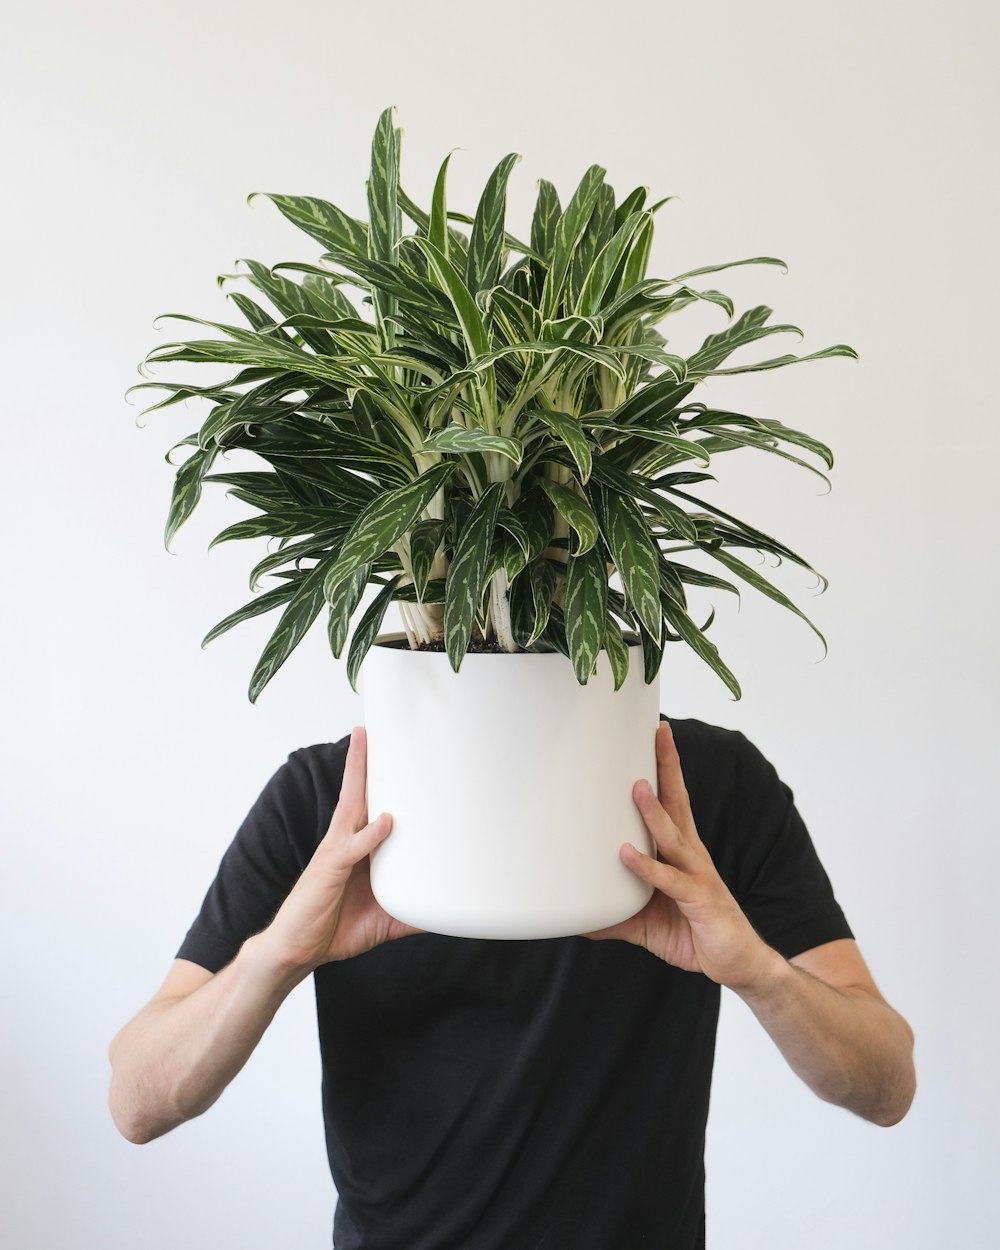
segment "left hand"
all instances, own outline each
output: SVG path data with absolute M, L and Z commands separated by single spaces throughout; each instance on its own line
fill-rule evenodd
M 630 870 L 656 888 L 648 903 L 635 915 L 616 925 L 579 935 L 596 940 L 614 938 L 640 945 L 670 964 L 685 970 L 702 972 L 712 980 L 737 991 L 751 991 L 767 973 L 776 953 L 761 939 L 719 875 L 709 853 L 698 835 L 669 722 L 663 720 L 656 730 L 657 795 L 644 780 L 636 782 L 631 793 L 658 850 L 655 860 L 626 842 L 620 847 L 620 859 Z

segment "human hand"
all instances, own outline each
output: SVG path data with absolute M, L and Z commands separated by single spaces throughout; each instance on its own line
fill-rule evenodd
M 299 878 L 261 938 L 273 957 L 284 967 L 308 973 L 323 964 L 357 955 L 383 942 L 424 931 L 399 922 L 385 912 L 375 900 L 370 883 L 370 852 L 387 837 L 392 827 L 392 816 L 384 812 L 369 822 L 367 806 L 367 742 L 365 726 L 355 726 L 351 737 L 340 795 L 328 829 Z
M 630 842 L 623 843 L 619 852 L 623 864 L 656 889 L 642 910 L 619 924 L 580 935 L 595 940 L 615 938 L 638 944 L 672 965 L 688 971 L 701 971 L 712 980 L 737 991 L 749 989 L 765 976 L 775 955 L 756 931 L 721 878 L 696 829 L 678 755 L 668 721 L 661 722 L 656 731 L 657 795 L 645 780 L 636 782 L 631 793 L 658 850 L 655 859 L 637 850 Z

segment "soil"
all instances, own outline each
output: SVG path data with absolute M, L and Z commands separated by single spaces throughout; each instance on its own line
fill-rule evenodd
M 494 640 L 487 640 L 472 638 L 466 648 L 467 652 L 495 652 L 508 653 Z M 443 639 L 427 643 L 421 643 L 414 649 L 418 651 L 444 652 L 446 648 Z M 408 642 L 404 639 L 401 644 L 410 649 Z
M 446 648 L 443 640 L 420 644 L 415 648 L 410 648 L 408 638 L 394 639 L 380 644 L 397 648 L 427 652 L 445 652 Z M 484 640 L 480 638 L 471 638 L 466 651 L 474 653 L 480 652 L 510 654 L 493 639 L 489 640 Z M 637 635 L 631 634 L 625 634 L 626 644 L 637 645 L 640 641 Z

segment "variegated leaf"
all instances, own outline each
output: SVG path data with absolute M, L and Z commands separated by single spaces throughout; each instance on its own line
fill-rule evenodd
M 594 260 L 573 310 L 581 316 L 588 316 L 598 311 L 602 300 L 614 273 L 633 240 L 635 234 L 650 215 L 642 212 L 635 212 L 617 229 Z
M 706 543 L 696 543 L 697 546 L 765 595 L 794 613 L 807 623 L 824 645 L 824 658 L 828 652 L 828 646 L 822 633 L 792 601 L 751 567 L 721 547 Z
M 591 441 L 581 426 L 580 418 L 564 413 L 535 408 L 524 411 L 522 419 L 532 418 L 545 424 L 564 442 L 572 454 L 578 468 L 581 482 L 586 483 L 591 476 L 593 454 Z
M 212 641 L 237 624 L 243 621 L 271 610 L 287 602 L 295 593 L 298 582 L 308 574 L 306 570 L 297 570 L 298 577 L 259 595 L 239 609 L 228 615 L 219 622 L 206 634 L 201 643 L 202 650 Z
M 663 600 L 663 611 L 668 621 L 676 630 L 678 634 L 723 680 L 738 701 L 742 694 L 738 681 L 722 660 L 717 647 L 699 629 L 690 616 L 665 596 Z
M 659 642 L 661 616 L 659 589 L 658 549 L 650 534 L 647 523 L 634 499 L 608 490 L 599 483 L 595 483 L 591 497 L 597 506 L 601 530 L 612 554 L 628 600 L 655 642 Z
M 557 221 L 550 265 L 545 277 L 541 296 L 540 309 L 543 318 L 550 318 L 556 315 L 560 305 L 572 255 L 586 227 L 598 198 L 607 170 L 595 164 L 589 167 L 569 202 Z
M 356 569 L 353 574 L 339 583 L 335 590 L 333 600 L 329 602 L 329 612 L 327 626 L 328 638 L 333 656 L 339 658 L 346 643 L 350 620 L 362 598 L 371 576 L 372 564 L 365 564 Z
M 172 538 L 184 521 L 191 515 L 201 496 L 202 482 L 220 450 L 217 445 L 194 452 L 179 468 L 174 479 L 167 522 L 164 534 L 164 546 L 169 552 L 169 544 Z
M 291 196 L 259 192 L 248 195 L 248 205 L 256 195 L 262 195 L 271 200 L 285 217 L 326 247 L 348 248 L 366 255 L 368 243 L 368 227 L 366 223 L 351 217 L 329 202 L 311 196 Z
M 457 468 L 457 461 L 436 464 L 410 484 L 377 498 L 363 510 L 346 536 L 342 547 L 328 574 L 326 589 L 327 599 L 331 601 L 337 583 L 362 564 L 372 562 L 398 540 L 401 535 L 413 526 L 423 510 Z
M 510 459 L 519 466 L 523 457 L 523 446 L 520 439 L 493 434 L 480 427 L 466 427 L 456 423 L 436 431 L 417 448 L 418 452 L 433 451 L 455 453 L 497 453 Z
M 302 639 L 316 618 L 324 603 L 323 582 L 331 561 L 327 560 L 319 563 L 297 584 L 295 592 L 282 613 L 277 626 L 269 639 L 253 673 L 248 692 L 250 702 L 255 703 L 260 693 Z
M 510 153 L 500 161 L 489 177 L 479 202 L 472 229 L 465 273 L 465 285 L 471 293 L 495 286 L 499 277 L 502 251 L 504 246 L 504 225 L 506 209 L 507 182 L 514 166 L 522 157 L 517 153 Z M 439 248 L 445 259 L 444 250 Z
M 566 634 L 570 655 L 578 682 L 585 685 L 593 674 L 598 654 L 603 644 L 606 626 L 608 580 L 608 571 L 600 550 L 592 545 L 589 550 L 569 556 L 563 602 Z
M 560 514 L 578 535 L 578 554 L 582 554 L 592 549 L 597 541 L 600 529 L 597 517 L 586 499 L 566 486 L 550 478 L 540 477 L 539 484 L 549 497 Z
M 397 574 L 382 587 L 361 617 L 351 639 L 347 661 L 347 674 L 352 690 L 358 694 L 357 679 L 361 664 L 378 635 L 386 611 L 394 596 L 394 592 L 403 574 Z
M 456 541 L 453 558 L 448 570 L 444 623 L 444 642 L 451 666 L 458 673 L 470 639 L 475 610 L 479 602 L 487 559 L 493 540 L 497 514 L 504 497 L 504 483 L 494 482 L 489 484 L 476 501 Z
M 629 665 L 629 649 L 623 638 L 620 627 L 609 610 L 606 614 L 603 641 L 604 648 L 607 652 L 613 676 L 615 693 L 621 688 L 627 676 Z
M 523 554 L 525 562 L 533 557 L 531 538 L 526 528 L 519 517 L 511 508 L 504 506 L 499 511 L 497 517 L 497 527 L 506 530 L 513 537 Z
M 410 560 L 412 575 L 418 601 L 422 602 L 433 561 L 447 527 L 445 519 L 433 518 L 419 521 L 413 526 L 409 536 Z
M 392 265 L 396 265 L 399 242 L 402 235 L 402 218 L 398 195 L 400 151 L 399 146 L 400 133 L 393 124 L 393 108 L 389 107 L 380 114 L 372 142 L 370 176 L 366 185 L 370 222 L 368 234 L 368 255 L 370 259 Z M 391 318 L 396 310 L 395 296 L 383 290 L 373 287 L 371 295 L 383 344 L 390 348 L 394 342 L 394 327 L 383 318 Z

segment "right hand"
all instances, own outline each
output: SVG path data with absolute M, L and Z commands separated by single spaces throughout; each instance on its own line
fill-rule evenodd
M 262 937 L 281 965 L 307 973 L 328 962 L 351 957 L 389 940 L 426 931 L 395 921 L 380 907 L 371 891 L 369 854 L 391 832 L 392 816 L 385 812 L 369 822 L 367 806 L 367 743 L 365 726 L 355 726 L 351 737 L 340 795 L 328 829 L 312 857 Z

